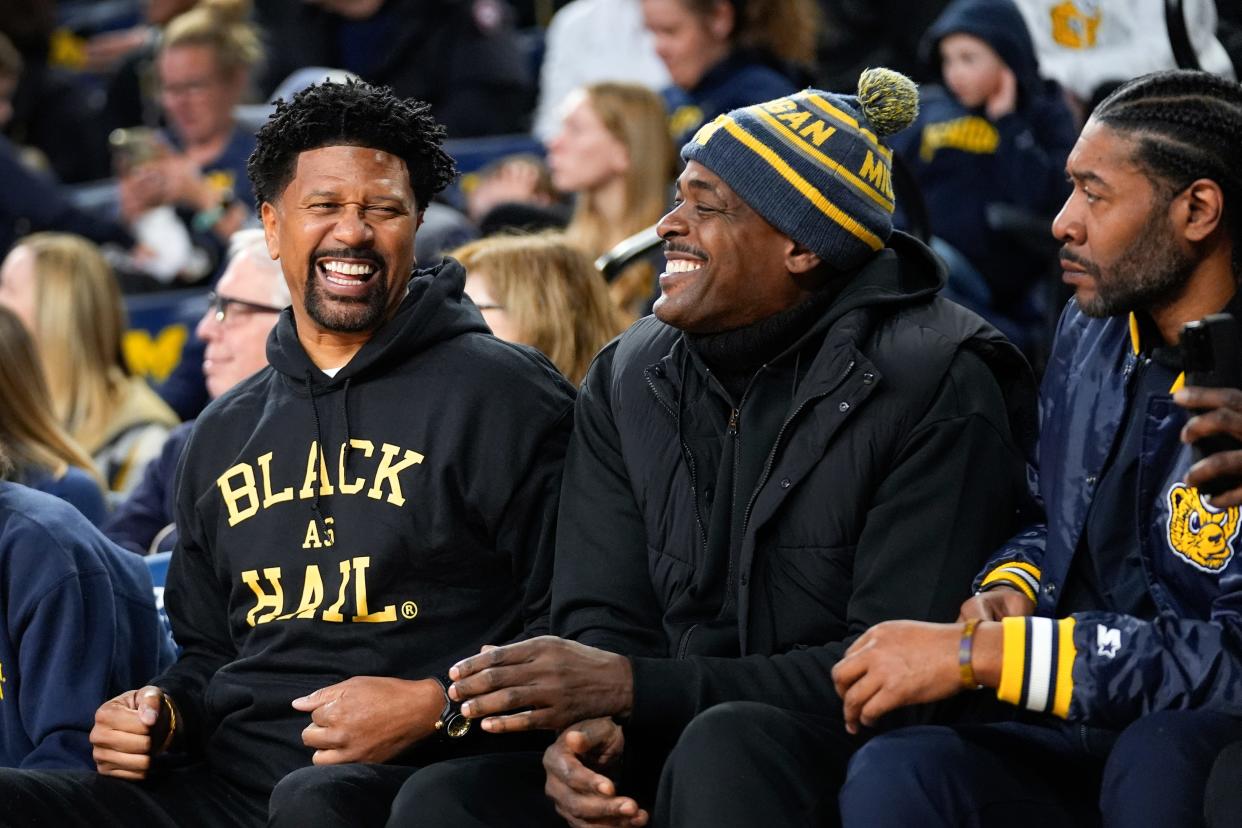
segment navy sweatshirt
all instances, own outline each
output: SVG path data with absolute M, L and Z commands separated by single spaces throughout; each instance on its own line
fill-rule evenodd
M 142 686 L 172 661 L 172 646 L 157 617 L 150 578 L 141 559 L 111 543 L 73 507 L 56 497 L 17 484 L 0 482 L 0 665 L 0 766 L 33 769 L 94 768 L 88 737 L 98 705 L 121 692 Z
M 891 137 L 890 144 L 911 171 L 925 199 L 933 233 L 956 247 L 986 277 L 994 293 L 994 306 L 1003 307 L 1024 296 L 1045 268 L 1045 263 L 1013 255 L 1011 241 L 989 230 L 985 213 L 989 204 L 1013 205 L 1050 220 L 1069 193 L 1063 166 L 1077 136 L 1073 117 L 1054 82 L 1041 79 L 1036 54 L 1021 14 L 1010 0 L 958 0 L 947 7 L 929 31 L 924 43 L 925 54 L 940 77 L 939 42 L 953 32 L 973 35 L 988 43 L 1016 75 L 1019 92 L 1016 109 L 993 123 L 982 108 L 966 109 L 945 86 L 924 86 L 920 98 L 920 112 L 914 126 Z
M 179 742 L 237 785 L 264 794 L 287 773 L 312 762 L 301 735 L 311 718 L 291 708 L 292 699 L 356 675 L 444 679 L 451 664 L 487 645 L 545 632 L 561 470 L 572 424 L 573 389 L 537 351 L 495 339 L 463 291 L 464 269 L 447 259 L 438 268 L 418 272 L 394 315 L 332 379 L 314 365 L 300 344 L 292 311 L 285 309 L 268 341 L 269 365 L 216 399 L 199 418 L 182 457 L 177 486 L 178 541 L 166 579 L 165 604 L 182 655 L 156 683 L 169 692 L 180 709 Z

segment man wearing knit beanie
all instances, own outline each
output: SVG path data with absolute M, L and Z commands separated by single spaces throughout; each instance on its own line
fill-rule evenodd
M 407 813 L 423 826 L 555 825 L 554 809 L 572 825 L 773 826 L 818 824 L 836 813 L 836 790 L 858 739 L 847 734 L 829 673 L 851 642 L 872 624 L 899 616 L 948 621 L 956 617 L 961 587 L 1008 532 L 1025 486 L 1024 451 L 1033 432 L 1035 386 L 1020 354 L 980 318 L 937 297 L 944 270 L 924 245 L 891 229 L 890 152 L 882 139 L 914 118 L 914 84 L 887 69 L 864 73 L 857 97 L 811 90 L 728 113 L 702 128 L 685 149 L 676 205 L 657 225 L 669 259 L 654 312 L 601 351 L 580 388 L 559 516 L 551 621 L 557 635 L 486 651 L 453 667 L 450 694 L 486 732 L 551 729 L 560 733 L 542 760 L 500 757 L 441 764 L 415 775 L 398 798 L 393 820 Z

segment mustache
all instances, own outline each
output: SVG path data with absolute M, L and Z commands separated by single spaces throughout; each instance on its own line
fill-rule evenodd
M 1064 246 L 1060 249 L 1059 256 L 1060 259 L 1079 265 L 1091 276 L 1098 277 L 1100 272 L 1097 264 L 1070 251 L 1068 246 Z
M 386 267 L 386 262 L 382 256 L 372 249 L 368 248 L 334 248 L 336 249 L 317 250 L 310 255 L 310 265 L 315 266 L 321 259 L 349 259 L 369 262 L 380 268 Z
M 683 253 L 706 260 L 710 257 L 705 251 L 683 242 L 673 241 L 665 241 L 663 247 L 665 254 L 673 252 Z

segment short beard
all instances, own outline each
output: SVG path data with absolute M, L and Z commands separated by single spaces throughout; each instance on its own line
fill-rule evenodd
M 321 254 L 314 254 L 308 266 L 308 273 L 304 298 L 304 307 L 309 317 L 324 330 L 342 333 L 355 333 L 375 330 L 382 321 L 388 298 L 388 268 L 374 256 L 378 271 L 367 282 L 368 291 L 363 297 L 353 298 L 347 297 L 325 296 L 318 284 L 316 263 L 319 258 L 326 258 Z M 357 258 L 345 255 L 340 258 Z
M 1080 306 L 1083 313 L 1094 318 L 1118 316 L 1141 310 L 1146 311 L 1166 306 L 1182 294 L 1196 265 L 1195 258 L 1178 248 L 1170 227 L 1166 209 L 1160 206 L 1154 206 L 1138 236 L 1111 267 L 1103 269 L 1099 265 L 1062 252 L 1062 257 L 1080 264 L 1096 281 L 1096 296 Z

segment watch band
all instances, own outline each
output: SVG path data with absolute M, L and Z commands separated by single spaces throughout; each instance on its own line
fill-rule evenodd
M 445 738 L 458 739 L 468 734 L 472 726 L 472 720 L 462 714 L 460 710 L 460 705 L 451 700 L 443 683 L 438 680 L 444 693 L 445 705 L 441 712 L 439 717 L 434 726 L 435 730 Z

